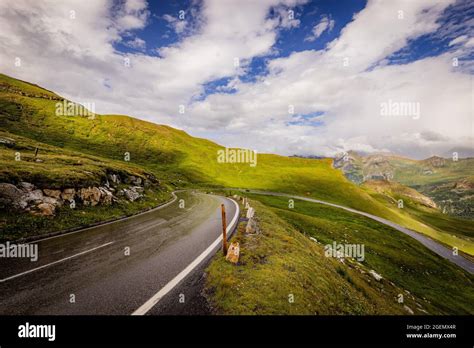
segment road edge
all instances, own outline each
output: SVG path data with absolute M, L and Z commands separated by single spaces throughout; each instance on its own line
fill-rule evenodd
M 134 316 L 145 315 L 149 311 L 165 296 L 187 277 L 195 269 L 212 253 L 214 252 L 217 247 L 221 242 L 223 238 L 222 233 L 216 240 L 186 267 L 142 305 L 130 315 Z M 236 201 L 228 197 L 224 197 L 222 198 L 227 199 L 234 203 L 236 207 L 236 212 L 226 229 L 229 238 L 232 234 L 238 224 L 240 213 L 240 206 Z

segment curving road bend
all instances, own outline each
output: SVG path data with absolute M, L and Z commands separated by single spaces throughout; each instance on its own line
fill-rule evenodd
M 331 203 L 315 199 L 299 196 L 289 194 L 265 191 L 245 189 L 238 189 L 236 190 L 257 194 L 286 197 L 311 202 L 330 206 L 348 211 L 357 214 L 362 215 L 369 218 L 391 227 L 417 240 L 426 247 L 440 256 L 448 260 L 472 274 L 474 274 L 474 263 L 460 255 L 453 255 L 452 249 L 448 248 L 436 241 L 419 233 L 406 228 L 386 219 L 367 213 L 354 209 Z
M 159 208 L 125 219 L 71 233 L 31 242 L 38 244 L 39 256 L 35 263 L 29 259 L 7 258 L 0 263 L 0 315 L 58 315 L 145 314 L 152 309 L 156 311 L 164 297 L 213 255 L 220 247 L 222 239 L 221 204 L 225 204 L 229 237 L 238 221 L 239 207 L 233 200 L 218 196 L 185 191 L 176 193 L 174 201 Z

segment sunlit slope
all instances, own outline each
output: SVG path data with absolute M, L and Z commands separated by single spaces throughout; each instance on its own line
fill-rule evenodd
M 159 125 L 125 116 L 113 115 L 97 115 L 93 118 L 81 116 L 57 116 L 55 110 L 57 101 L 31 95 L 60 97 L 38 87 L 0 75 L 0 85 L 3 89 L 0 95 L 1 116 L 0 125 L 3 130 L 48 144 L 90 155 L 99 156 L 118 161 L 122 161 L 126 152 L 130 153 L 130 163 L 137 164 L 157 173 L 165 172 L 174 174 L 183 184 L 190 183 L 205 185 L 219 185 L 235 187 L 244 187 L 301 193 L 344 204 L 380 214 L 385 208 L 367 194 L 345 179 L 339 171 L 332 169 L 331 160 L 318 160 L 291 158 L 274 155 L 259 154 L 256 167 L 252 167 L 247 163 L 217 163 L 217 151 L 222 147 L 210 141 L 193 137 L 184 132 L 167 126 Z M 28 90 L 29 96 L 18 94 L 17 90 Z M 7 90 L 5 86 L 13 85 L 16 90 Z
M 414 310 L 415 314 L 472 314 L 474 310 L 474 276 L 432 252 L 408 236 L 398 231 L 362 216 L 329 206 L 297 200 L 294 206 L 288 207 L 286 198 L 245 193 L 256 213 L 260 230 L 257 234 L 246 233 L 243 225 L 233 236 L 233 240 L 240 243 L 240 257 L 238 266 L 231 264 L 218 255 L 207 269 L 206 285 L 211 304 L 221 314 L 407 314 L 407 306 Z M 364 245 L 364 260 L 359 262 L 347 258 L 342 262 L 325 255 L 325 246 L 334 243 Z M 372 269 L 383 277 L 382 282 L 375 281 L 369 273 Z M 294 303 L 288 304 L 288 293 L 299 299 Z M 404 304 L 397 302 L 400 293 L 404 294 Z
M 0 75 L 0 129 L 6 137 L 10 134 L 39 143 L 40 153 L 44 152 L 40 144 L 54 146 L 55 156 L 60 156 L 72 151 L 74 156 L 97 157 L 105 162 L 113 162 L 116 167 L 121 163 L 151 172 L 159 179 L 171 187 L 210 186 L 220 186 L 259 189 L 305 195 L 348 206 L 386 218 L 413 229 L 430 234 L 432 229 L 407 213 L 400 213 L 345 178 L 342 172 L 332 167 L 332 159 L 314 159 L 292 158 L 267 154 L 259 154 L 255 168 L 246 163 L 217 163 L 217 151 L 223 147 L 208 140 L 193 137 L 183 131 L 121 115 L 68 116 L 56 115 L 56 103 L 63 103 L 63 98 L 51 92 L 31 84 Z M 48 170 L 32 162 L 27 169 L 33 174 L 40 169 L 45 174 Z M 70 173 L 76 170 L 70 162 L 64 161 L 63 173 Z M 12 169 L 11 174 L 15 181 L 22 180 L 21 176 Z M 125 162 L 124 157 L 127 152 L 130 156 L 130 162 Z M 31 157 L 34 146 L 26 150 Z M 0 151 L 6 151 L 5 147 L 0 144 Z M 63 172 L 57 167 L 57 173 Z

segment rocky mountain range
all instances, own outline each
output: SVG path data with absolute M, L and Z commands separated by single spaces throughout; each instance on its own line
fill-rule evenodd
M 363 155 L 353 151 L 348 151 L 335 156 L 333 166 L 341 170 L 347 178 L 355 183 L 360 184 L 373 180 L 395 182 L 405 185 L 432 199 L 443 213 L 466 218 L 474 218 L 474 178 L 472 170 L 474 166 L 474 158 L 445 158 L 438 156 L 433 156 L 423 160 L 416 160 L 391 154 L 371 154 Z

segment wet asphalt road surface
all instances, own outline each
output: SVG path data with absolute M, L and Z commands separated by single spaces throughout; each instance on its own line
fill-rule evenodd
M 229 225 L 237 211 L 237 206 L 230 200 L 223 197 L 186 191 L 176 193 L 177 199 L 167 206 L 128 219 L 86 229 L 81 231 L 32 242 L 38 244 L 39 256 L 36 262 L 23 258 L 3 258 L 0 264 L 0 315 L 128 315 L 133 313 L 208 248 L 222 234 L 221 215 L 221 202 L 226 206 L 226 220 Z M 180 314 L 183 310 L 183 293 L 188 312 L 192 301 L 201 301 L 193 284 L 200 279 L 206 263 L 219 248 L 219 245 L 203 262 L 146 314 Z M 184 208 L 179 207 L 182 198 L 184 202 Z

